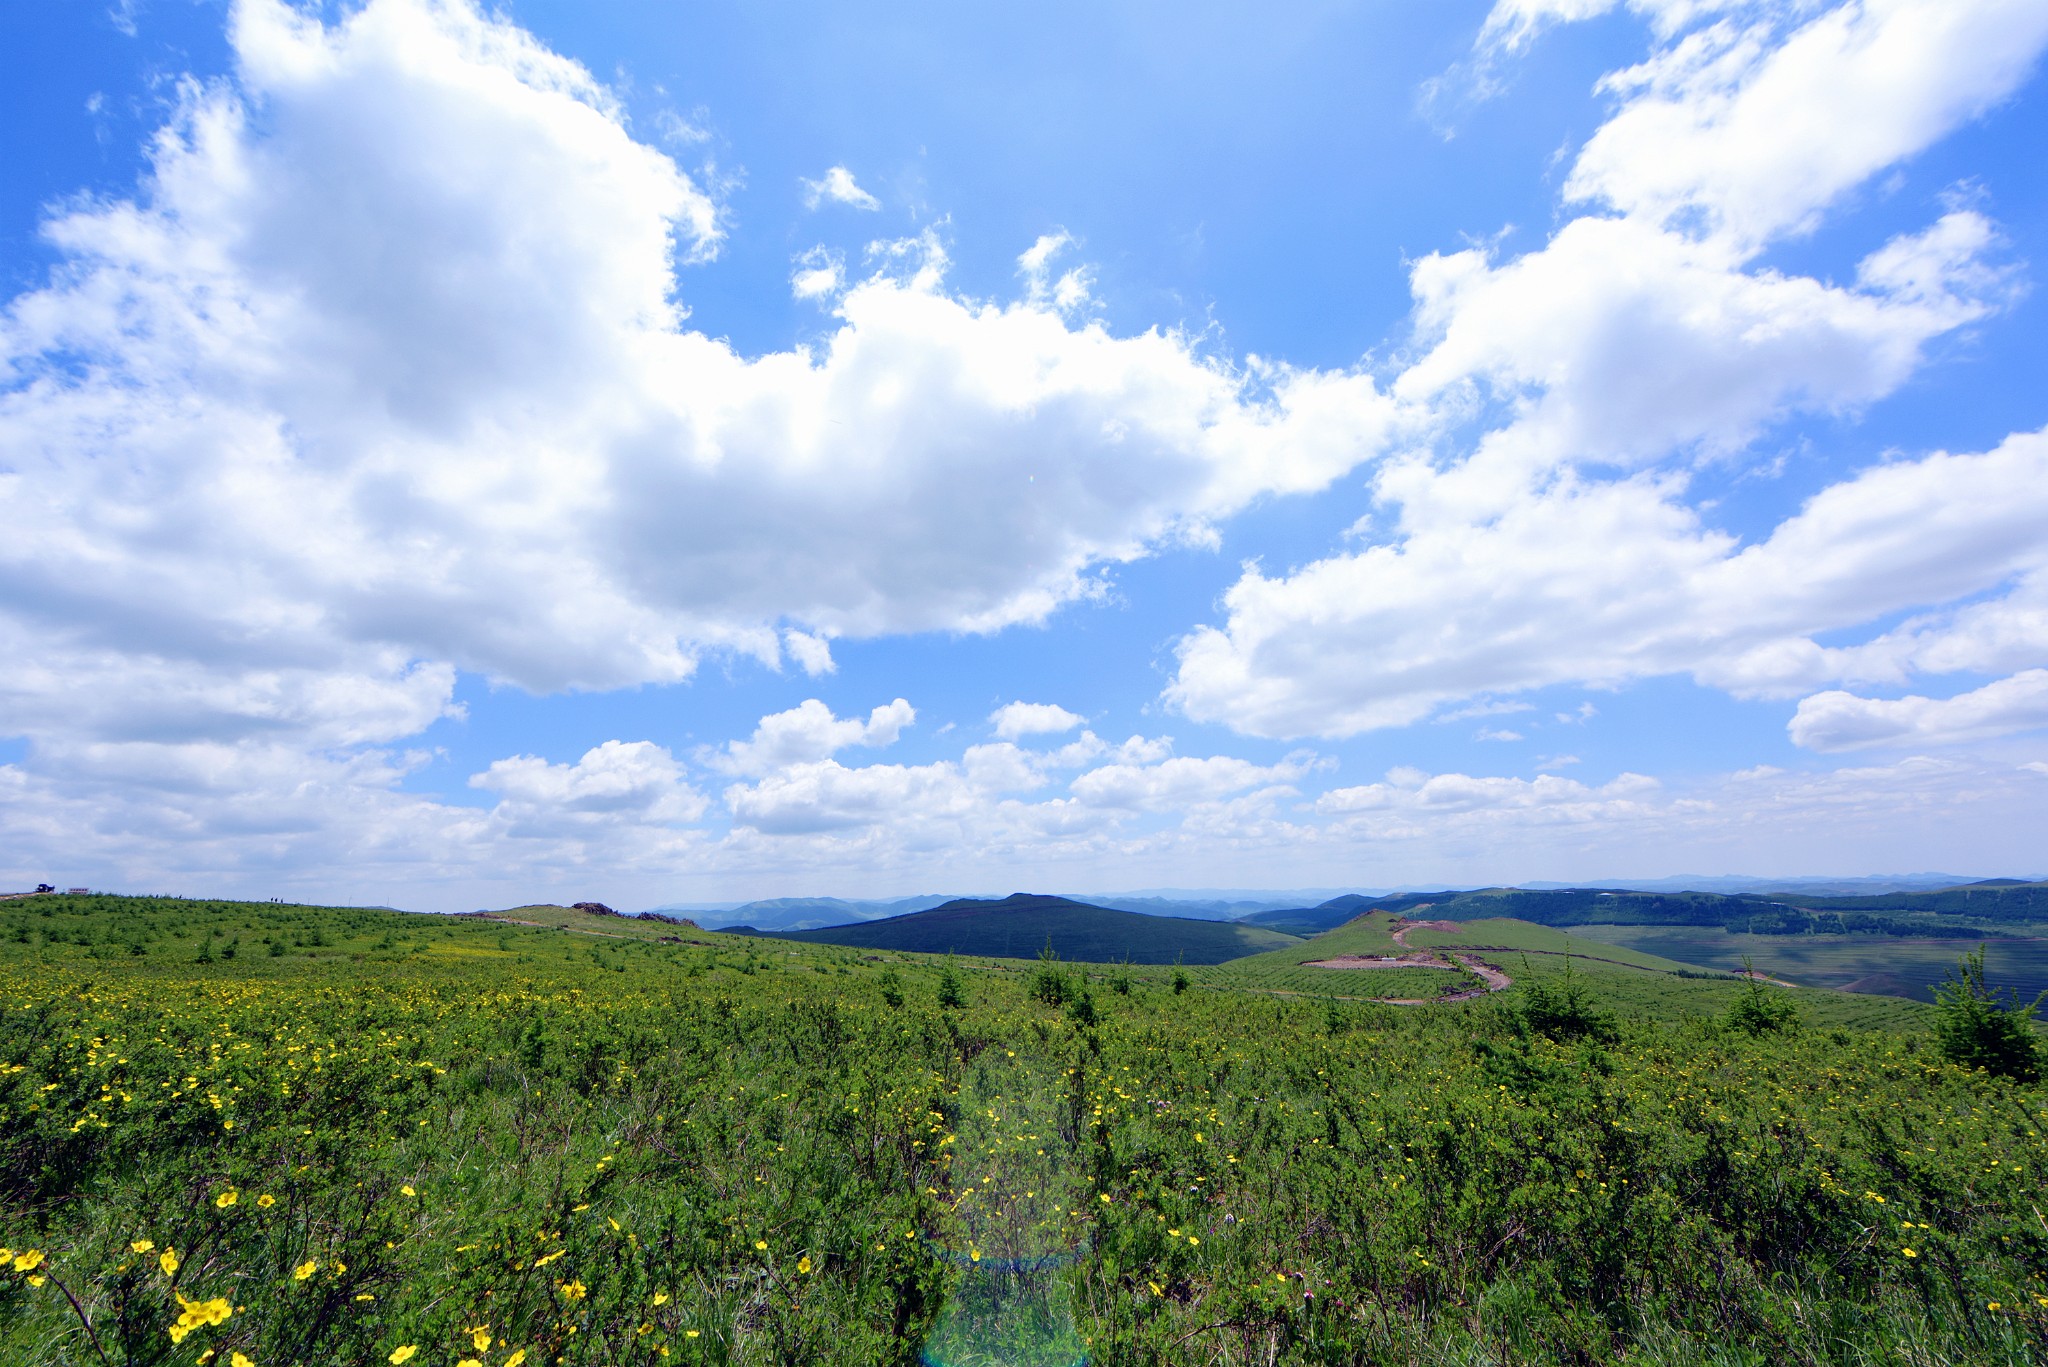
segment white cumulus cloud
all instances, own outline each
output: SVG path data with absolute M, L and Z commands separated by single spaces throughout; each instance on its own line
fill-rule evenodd
M 0 546 L 0 642 L 33 643 L 36 666 L 9 674 L 10 714 L 45 753 L 150 727 L 218 738 L 288 731 L 304 746 L 393 742 L 449 714 L 458 670 L 536 691 L 683 681 L 710 651 L 829 670 L 828 640 L 930 630 L 992 631 L 1103 592 L 1105 568 L 1192 536 L 1263 495 L 1314 492 L 1383 450 L 1394 410 L 1368 375 L 1226 365 L 1178 334 L 1070 325 L 1054 301 L 983 302 L 949 294 L 937 239 L 919 238 L 855 283 L 828 257 L 795 283 L 831 303 L 832 329 L 812 345 L 750 356 L 689 326 L 686 266 L 718 251 L 726 233 L 717 200 L 662 151 L 634 138 L 611 92 L 584 69 L 466 0 L 372 0 L 325 20 L 274 0 L 239 0 L 232 12 L 233 76 L 185 86 L 132 197 L 64 202 L 44 226 L 58 266 L 0 311 L 0 432 L 11 533 Z
M 1884 0 L 1838 5 L 1645 3 L 1658 41 L 1648 61 L 1603 83 L 1620 103 L 1575 159 L 1565 202 L 1590 208 L 1517 257 L 1487 246 L 1422 257 L 1412 268 L 1415 349 L 1388 386 L 1413 431 L 1434 438 L 1372 471 L 1373 510 L 1353 530 L 1365 544 L 1274 574 L 1252 563 L 1224 597 L 1224 621 L 1184 636 L 1167 699 L 1189 715 L 1264 736 L 1351 735 L 1562 682 L 1605 686 L 1680 673 L 1745 696 L 1789 696 L 1869 671 L 1894 678 L 1977 650 L 2012 668 L 2043 664 L 2028 586 L 2042 567 L 2044 436 L 2026 432 L 1981 455 L 1938 454 L 1873 466 L 1824 489 L 1759 543 L 1743 545 L 1690 496 L 1701 463 L 1742 464 L 1771 427 L 1797 414 L 1856 414 L 1904 386 L 1936 342 L 2003 309 L 2020 291 L 1995 222 L 1960 206 L 1869 251 L 1849 285 L 1756 264 L 1763 247 L 1810 228 L 1851 190 L 2009 95 L 2048 44 L 2048 9 L 2007 0 Z M 1510 52 L 1544 25 L 1612 11 L 1613 3 L 1520 0 L 1495 7 L 1481 50 Z M 1899 612 L 1916 615 L 1882 642 L 1822 646 L 1821 634 L 1858 630 Z
M 491 791 L 534 814 L 588 814 L 611 817 L 627 814 L 646 821 L 690 821 L 701 815 L 707 803 L 687 785 L 681 765 L 666 750 L 651 743 L 611 740 L 591 749 L 573 764 L 552 763 L 537 757 L 524 755 L 498 760 L 469 780 L 472 787 Z
M 1014 701 L 997 709 L 989 718 L 1001 738 L 1013 740 L 1026 735 L 1063 733 L 1083 724 L 1086 719 L 1057 705 Z
M 1605 82 L 1625 103 L 1582 149 L 1566 184 L 1569 198 L 1602 202 L 1663 223 L 1677 220 L 1749 245 L 1812 226 L 1816 214 L 1871 175 L 1919 151 L 2008 96 L 2031 70 L 2048 38 L 2048 10 L 2030 0 L 1860 0 L 1831 7 L 1787 32 L 1771 21 L 1789 7 L 1779 5 L 1740 6 L 1729 21 L 1694 31 L 1637 67 L 1610 75 Z
M 1560 481 L 1485 524 L 1420 527 L 1403 542 L 1319 561 L 1281 580 L 1251 570 L 1226 594 L 1226 626 L 1199 630 L 1183 641 L 1171 697 L 1191 715 L 1270 735 L 1343 734 L 1410 723 L 1463 698 L 1575 681 L 1606 685 L 1675 672 L 1748 696 L 1785 696 L 1826 681 L 1857 658 L 1819 645 L 1816 635 L 2033 580 L 2048 563 L 2048 546 L 2037 530 L 2048 518 L 2048 433 L 2017 435 L 1989 453 L 1932 456 L 1878 466 L 1821 492 L 1764 540 L 1746 547 L 1706 527 L 1663 486 L 1641 477 L 1619 482 Z M 2021 620 L 2004 635 L 2006 660 L 2025 660 L 2048 643 Z M 1972 608 L 1963 619 L 1977 622 L 1994 609 Z
M 890 703 L 874 707 L 865 721 L 855 718 L 840 719 L 820 700 L 810 698 L 795 708 L 763 717 L 749 741 L 730 741 L 722 754 L 711 757 L 715 767 L 738 774 L 761 774 L 792 765 L 823 760 L 842 749 L 854 746 L 881 748 L 892 744 L 915 719 L 915 709 L 900 697 Z
M 1834 689 L 1803 699 L 1787 728 L 1794 744 L 1825 753 L 1877 747 L 1916 747 L 1953 744 L 1997 737 L 2048 726 L 2048 670 L 2035 668 L 1943 700 L 1916 695 L 1895 699 L 1873 699 Z

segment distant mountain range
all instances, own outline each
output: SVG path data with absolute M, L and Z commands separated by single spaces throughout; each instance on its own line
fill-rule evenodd
M 729 934 L 770 934 L 777 938 L 869 949 L 1029 959 L 1048 946 L 1064 960 L 1097 962 L 1214 964 L 1298 942 L 1294 937 L 1258 926 L 1208 920 L 1147 915 L 1051 895 L 1017 894 L 999 900 L 957 899 L 932 908 L 870 921 L 824 928 L 769 931 L 764 927 L 727 926 Z
M 762 930 L 805 930 L 866 922 L 927 910 L 963 898 L 958 894 L 941 894 L 877 900 L 809 897 L 767 899 L 737 904 L 672 904 L 650 909 L 655 912 L 686 916 L 708 929 L 746 925 Z M 1055 894 L 1079 903 L 1153 916 L 1229 922 L 1263 911 L 1298 906 L 1302 899 L 1279 896 L 1261 898 L 1186 896 Z
M 2037 879 L 1970 880 L 1942 873 L 1769 879 L 1743 876 L 1682 876 L 1575 886 L 1540 882 L 1505 888 L 1365 890 L 1312 901 L 1273 894 L 1207 890 L 1172 895 L 1171 889 L 1112 895 L 1046 894 L 1066 904 L 1159 919 L 1235 924 L 1297 936 L 1317 935 L 1373 908 L 1405 913 L 1426 905 L 1442 920 L 1507 915 L 1545 925 L 1616 924 L 1724 925 L 1753 921 L 1777 903 L 1819 911 L 1866 914 L 1860 930 L 1885 929 L 1866 917 L 1876 913 L 1942 914 L 1992 922 L 2048 920 L 2048 912 L 2029 891 L 1987 899 L 1984 893 L 1995 888 L 2026 889 L 2040 886 Z M 733 905 L 677 904 L 653 909 L 660 914 L 685 915 L 707 929 L 744 928 L 777 935 L 845 928 L 888 921 L 942 908 L 993 905 L 996 899 L 929 894 L 891 899 L 796 897 L 761 900 Z M 1798 918 L 1778 918 L 1789 928 Z
M 921 897 L 882 901 L 796 897 L 746 904 L 757 922 L 717 926 L 731 933 L 874 950 L 1027 959 L 1049 946 L 1064 961 L 1206 965 L 1294 946 L 1376 911 L 1413 919 L 1464 921 L 1503 917 L 1553 928 L 1599 925 L 1714 927 L 1762 935 L 1851 934 L 1947 939 L 1978 939 L 2033 935 L 2048 918 L 2048 881 L 1991 878 L 1938 887 L 1838 895 L 1842 888 L 1862 889 L 1896 880 L 1813 880 L 1805 883 L 1830 895 L 1785 890 L 1728 892 L 1607 887 L 1501 887 L 1376 894 L 1348 893 L 1306 906 L 1260 908 L 1228 921 L 1215 915 L 1229 905 L 1207 907 L 1208 916 L 1172 916 L 1130 908 L 1180 905 L 1163 898 L 1124 898 L 1124 908 L 1057 895 L 1019 893 L 999 899 Z
M 677 906 L 652 909 L 673 914 L 684 914 L 708 930 L 747 925 L 761 931 L 795 931 L 865 922 L 928 909 L 955 899 L 950 893 L 881 900 L 844 899 L 832 897 L 796 897 L 759 900 L 716 909 Z
M 1532 880 L 1515 885 L 1523 889 L 1545 891 L 1576 887 L 1625 888 L 1636 891 L 1795 894 L 1806 896 L 1859 896 L 1948 888 L 1975 881 L 1967 876 L 1939 873 L 1920 873 L 1877 876 L 1764 878 L 1734 875 L 1683 875 L 1647 880 L 1615 879 L 1588 879 L 1575 884 Z
M 1841 933 L 1972 937 L 1990 927 L 2048 922 L 2048 881 L 1988 879 L 1939 888 L 1842 896 L 1787 892 L 1650 891 L 1634 888 L 1488 888 L 1373 896 L 1350 894 L 1310 907 L 1267 911 L 1245 918 L 1245 923 L 1302 936 L 1318 935 L 1369 911 L 1382 910 L 1401 916 L 1453 920 L 1509 917 L 1551 927 L 1599 924 L 1693 926 L 1718 926 L 1766 934 Z M 1840 880 L 1814 880 L 1820 887 L 1840 887 Z
M 1221 921 L 1241 921 L 1262 912 L 1299 905 L 1299 899 L 1285 898 L 1265 899 L 1145 896 L 1068 893 L 1061 895 L 1078 902 L 1152 916 Z

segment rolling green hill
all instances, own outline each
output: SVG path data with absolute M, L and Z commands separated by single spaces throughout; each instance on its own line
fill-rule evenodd
M 1489 918 L 1459 922 L 1455 930 L 1414 928 L 1404 938 L 1412 948 L 1437 948 L 1476 953 L 1505 967 L 1518 955 L 1564 958 L 1669 974 L 1702 970 L 1688 963 L 1568 934 L 1559 929 L 1510 918 Z
M 1417 918 L 1462 920 L 1502 917 L 1548 926 L 1610 925 L 1722 927 L 1750 935 L 1872 935 L 1966 939 L 2001 934 L 1998 928 L 2048 922 L 2048 884 L 1991 880 L 1949 889 L 1850 897 L 1808 897 L 1700 892 L 1648 892 L 1619 888 L 1482 888 L 1370 898 L 1353 893 L 1313 907 L 1264 912 L 1243 919 L 1245 923 L 1307 936 L 1340 926 L 1369 909 Z
M 459 918 L 557 930 L 621 940 L 678 942 L 705 945 L 723 937 L 718 932 L 707 931 L 686 918 L 662 915 L 631 916 L 614 913 L 596 913 L 555 904 L 530 904 L 505 910 L 459 914 Z
M 1389 899 L 1375 899 L 1359 894 L 1347 894 L 1314 906 L 1260 912 L 1240 918 L 1241 923 L 1270 929 L 1297 936 L 1313 936 L 1343 926 L 1370 909 L 1389 905 Z M 1404 903 L 1410 899 L 1404 897 L 1391 900 Z
M 1382 911 L 1372 911 L 1308 938 L 1232 962 L 1232 968 L 1255 970 L 1267 967 L 1293 967 L 1312 960 L 1345 955 L 1399 955 L 1405 951 L 1391 939 L 1392 931 L 1402 924 L 1400 918 Z
M 1062 959 L 1085 962 L 1151 964 L 1215 964 L 1295 943 L 1294 938 L 1271 930 L 1238 924 L 1153 916 L 1110 909 L 1052 896 L 1017 894 L 999 901 L 960 899 L 929 910 L 858 924 L 777 934 L 776 939 L 882 950 L 1029 959 L 1049 944 Z
M 2048 882 L 2022 882 L 2015 880 L 1995 879 L 1944 889 L 1873 896 L 1798 898 L 1797 905 L 1814 911 L 1846 913 L 1882 911 L 1964 917 L 1994 923 L 2048 922 Z

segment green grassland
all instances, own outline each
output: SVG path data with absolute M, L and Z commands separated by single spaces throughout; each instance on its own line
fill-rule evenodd
M 2048 1353 L 2048 1233 L 2036 1211 L 2048 1149 L 2048 1090 L 1943 1063 L 1921 1004 L 1701 977 L 1651 958 L 1512 923 L 1462 928 L 1517 984 L 1458 1005 L 1399 1008 L 1274 987 L 1273 973 L 1356 982 L 1303 959 L 1393 949 L 1385 918 L 1234 964 L 1187 968 L 936 957 L 744 937 L 532 907 L 496 920 L 263 904 L 50 897 L 0 903 L 0 1357 L 9 1367 L 381 1363 L 433 1367 L 601 1364 L 972 1363 L 2037 1363 Z M 1796 1020 L 1753 1035 L 1727 1013 L 1750 992 L 1797 1005 Z M 1566 1029 L 1527 1008 L 1534 991 L 1589 1000 L 1598 1028 Z
M 1405 923 L 1399 918 L 1384 912 L 1372 912 L 1358 917 L 1334 929 L 1314 937 L 1233 961 L 1232 969 L 1241 972 L 1269 966 L 1295 966 L 1308 961 L 1344 955 L 1375 956 L 1399 955 L 1405 951 L 1392 938 L 1393 931 Z
M 1406 948 L 1448 950 L 1494 966 L 1517 980 L 1550 983 L 1571 974 L 1586 982 L 1612 1007 L 1671 1022 L 1719 1015 L 1744 991 L 1738 980 L 1716 970 L 1740 970 L 1740 958 L 1708 967 L 1594 938 L 1578 926 L 1569 931 L 1503 918 L 1487 918 L 1457 923 L 1456 930 L 1407 928 Z M 1374 912 L 1299 945 L 1190 973 L 1204 987 L 1281 990 L 1298 995 L 1353 998 L 1426 997 L 1441 991 L 1449 974 L 1425 969 L 1374 970 L 1368 973 L 1312 967 L 1311 961 L 1343 955 L 1384 956 L 1404 953 L 1391 936 L 1405 921 L 1387 912 Z M 1821 1026 L 1909 1028 L 1924 1017 L 1919 1008 L 1897 997 L 1796 989 L 1787 994 L 1810 1023 Z M 1652 928 L 1624 927 L 1635 944 L 1651 939 Z M 1703 935 L 1782 942 L 1786 937 L 1729 937 L 1711 928 Z M 1953 950 L 1933 975 L 1955 963 Z M 1467 978 L 1460 987 L 1477 986 Z
M 530 904 L 498 911 L 466 914 L 455 919 L 471 920 L 558 930 L 588 936 L 645 942 L 671 941 L 704 945 L 724 942 L 736 946 L 737 938 L 702 929 L 692 924 L 622 915 L 598 916 L 555 904 Z

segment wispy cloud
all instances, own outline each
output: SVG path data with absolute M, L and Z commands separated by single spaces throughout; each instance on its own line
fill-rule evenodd
M 801 181 L 804 192 L 804 201 L 807 208 L 816 209 L 826 203 L 838 204 L 864 211 L 878 211 L 881 207 L 880 201 L 858 185 L 852 173 L 844 166 L 835 165 L 816 180 L 806 179 Z

